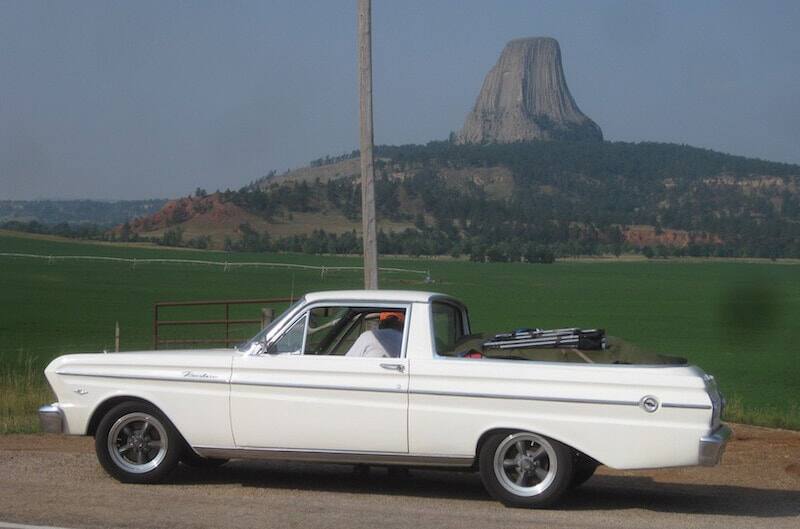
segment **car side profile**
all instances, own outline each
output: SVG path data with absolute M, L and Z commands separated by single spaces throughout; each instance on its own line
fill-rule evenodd
M 718 464 L 731 430 L 720 422 L 723 401 L 713 378 L 698 368 L 679 362 L 622 362 L 606 353 L 566 349 L 544 353 L 538 350 L 491 349 L 493 342 L 471 332 L 467 307 L 450 296 L 428 292 L 384 291 L 309 292 L 249 341 L 233 349 L 80 354 L 59 356 L 44 371 L 59 401 L 39 409 L 44 431 L 94 436 L 98 460 L 108 473 L 122 482 L 151 483 L 163 480 L 177 464 L 216 465 L 235 458 L 274 459 L 410 467 L 451 467 L 478 471 L 489 494 L 510 507 L 541 507 L 551 505 L 569 490 L 590 478 L 598 464 L 620 469 Z

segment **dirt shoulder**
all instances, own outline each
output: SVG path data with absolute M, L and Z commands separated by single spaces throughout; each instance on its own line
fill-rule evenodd
M 556 509 L 541 511 L 506 509 L 486 495 L 478 477 L 473 473 L 412 470 L 408 477 L 390 477 L 384 468 L 374 468 L 368 477 L 358 476 L 348 466 L 234 461 L 216 470 L 197 470 L 180 466 L 166 484 L 146 486 L 124 485 L 109 478 L 96 463 L 92 439 L 37 435 L 0 435 L 0 521 L 66 527 L 258 528 L 270 527 L 415 528 L 426 527 L 472 529 L 513 526 L 653 529 L 678 527 L 741 528 L 763 527 L 797 529 L 800 516 L 800 433 L 733 424 L 734 434 L 721 466 L 710 468 L 685 468 L 648 471 L 622 472 L 601 468 L 595 476 L 565 499 Z

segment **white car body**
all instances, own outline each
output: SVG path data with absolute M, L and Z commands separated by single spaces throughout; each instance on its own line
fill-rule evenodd
M 76 354 L 57 357 L 44 372 L 59 401 L 40 410 L 44 430 L 92 436 L 100 418 L 115 403 L 127 400 L 147 401 L 164 413 L 197 454 L 207 457 L 275 458 L 377 464 L 473 466 L 483 437 L 499 429 L 534 432 L 556 440 L 612 468 L 625 469 L 718 464 L 730 430 L 720 423 L 722 400 L 712 379 L 694 366 L 578 364 L 442 357 L 435 353 L 431 308 L 433 303 L 444 303 L 462 310 L 464 333 L 469 333 L 466 309 L 455 299 L 440 294 L 402 291 L 340 291 L 308 294 L 277 319 L 266 334 L 266 342 L 274 340 L 311 307 L 334 303 L 357 305 L 404 307 L 406 316 L 402 355 L 398 358 L 350 358 L 296 354 L 267 354 L 264 348 L 97 354 Z M 642 404 L 650 396 L 649 407 Z

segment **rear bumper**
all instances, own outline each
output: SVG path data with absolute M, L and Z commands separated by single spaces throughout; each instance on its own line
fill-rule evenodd
M 64 433 L 66 430 L 66 423 L 63 411 L 61 409 L 56 402 L 52 404 L 40 407 L 38 411 L 41 431 L 45 433 Z
M 703 466 L 714 466 L 720 463 L 723 454 L 727 443 L 733 431 L 726 425 L 722 425 L 709 435 L 701 438 L 699 444 L 699 464 Z

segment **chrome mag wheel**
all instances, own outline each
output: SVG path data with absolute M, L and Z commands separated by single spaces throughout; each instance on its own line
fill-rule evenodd
M 558 472 L 558 459 L 554 448 L 548 440 L 541 436 L 526 432 L 518 432 L 509 435 L 501 441 L 494 453 L 493 464 L 494 472 L 499 483 L 502 487 L 515 496 L 530 497 L 540 495 L 550 487 Z
M 119 417 L 112 425 L 107 436 L 107 445 L 108 453 L 113 463 L 126 472 L 137 474 L 147 473 L 157 468 L 166 457 L 169 446 L 168 436 L 165 428 L 159 420 L 150 414 L 139 412 L 133 412 Z

